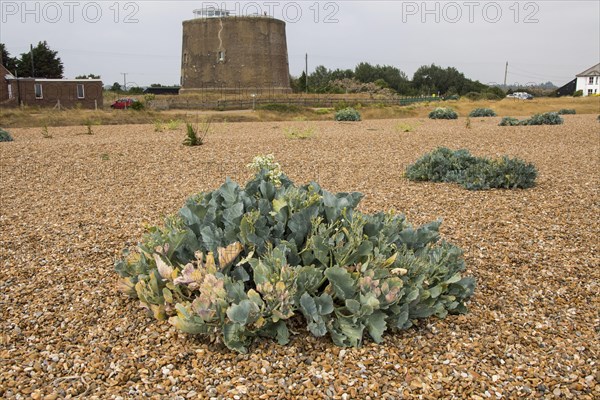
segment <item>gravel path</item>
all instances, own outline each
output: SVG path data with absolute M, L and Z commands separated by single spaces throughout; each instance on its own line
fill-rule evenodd
M 94 135 L 83 135 L 85 127 L 49 128 L 52 139 L 43 139 L 40 129 L 12 129 L 14 143 L 0 143 L 1 200 L 0 207 L 0 398 L 171 398 L 261 399 L 274 398 L 401 399 L 600 398 L 599 342 L 600 330 L 600 264 L 599 247 L 600 129 L 594 115 L 566 116 L 564 126 L 496 127 L 499 118 L 471 119 L 472 129 L 466 129 L 464 120 L 438 121 L 411 119 L 353 123 L 299 122 L 215 124 L 207 145 L 193 149 L 182 146 L 184 130 L 155 133 L 151 125 L 94 127 Z M 227 175 L 243 184 L 251 174 L 243 167 L 257 154 L 274 153 L 286 172 L 297 184 L 317 180 L 329 191 L 361 191 L 367 195 L 361 206 L 364 211 L 395 209 L 406 213 L 410 221 L 421 224 L 442 217 L 442 235 L 465 250 L 468 272 L 479 281 L 467 315 L 427 320 L 400 334 L 386 336 L 382 346 L 367 341 L 362 349 L 340 349 L 324 338 L 316 339 L 300 331 L 285 348 L 267 340 L 257 342 L 247 355 L 239 355 L 201 339 L 179 333 L 167 323 L 148 319 L 137 304 L 116 292 L 113 262 L 123 248 L 140 240 L 145 225 L 161 223 L 163 215 L 176 212 L 191 193 L 217 188 Z M 474 155 L 497 156 L 506 154 L 534 162 L 539 170 L 538 186 L 531 190 L 470 192 L 452 184 L 412 183 L 401 177 L 405 166 L 438 145 L 468 148 Z M 310 140 L 286 140 L 284 127 L 313 127 L 319 134 Z M 399 123 L 413 125 L 413 132 L 400 132 Z

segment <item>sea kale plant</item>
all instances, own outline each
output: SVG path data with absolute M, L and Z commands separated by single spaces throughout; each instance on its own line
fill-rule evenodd
M 8 142 L 13 141 L 13 139 L 10 133 L 7 131 L 1 128 L 0 129 L 0 142 Z
M 576 110 L 574 109 L 561 109 L 556 113 L 559 115 L 572 115 L 576 114 Z
M 521 125 L 558 125 L 563 124 L 564 120 L 557 112 L 546 112 L 548 113 L 536 114 L 528 119 L 521 121 Z
M 519 119 L 513 117 L 507 116 L 508 117 L 503 117 L 500 123 L 499 122 L 499 126 L 516 126 L 520 125 L 520 123 Z
M 361 117 L 359 112 L 355 109 L 351 107 L 347 107 L 336 112 L 334 117 L 336 121 L 361 121 Z
M 534 165 L 516 158 L 512 159 L 505 156 L 498 159 L 491 159 L 473 156 L 466 150 L 462 149 L 454 151 L 444 147 L 440 147 L 424 155 L 413 164 L 408 166 L 405 173 L 408 180 L 417 181 L 448 182 L 457 183 L 470 190 L 486 190 L 496 188 L 508 189 L 529 188 L 534 186 L 537 175 L 537 171 Z
M 412 227 L 401 214 L 387 213 L 366 214 L 355 209 L 363 196 L 359 193 L 330 193 L 313 182 L 303 186 L 293 184 L 272 157 L 256 157 L 251 165 L 257 173 L 243 188 L 228 179 L 219 189 L 190 197 L 177 215 L 167 218 L 163 226 L 151 228 L 135 251 L 124 250 L 124 258 L 116 263 L 116 270 L 120 275 L 120 290 L 134 298 L 156 319 L 164 320 L 186 333 L 204 335 L 238 352 L 245 352 L 254 339 L 264 337 L 276 339 L 280 344 L 288 343 L 293 321 L 303 321 L 308 332 L 317 337 L 328 336 L 338 346 L 360 346 L 366 334 L 375 342 L 381 342 L 386 331 L 397 331 L 411 327 L 418 319 L 467 312 L 466 303 L 473 293 L 475 284 L 474 278 L 461 276 L 465 266 L 460 248 L 439 239 L 439 220 L 420 227 Z
M 470 112 L 469 117 L 495 117 L 496 115 L 495 111 L 489 108 L 476 108 Z
M 439 107 L 434 109 L 434 110 L 430 112 L 429 117 L 431 119 L 456 119 L 458 118 L 458 114 L 451 108 Z

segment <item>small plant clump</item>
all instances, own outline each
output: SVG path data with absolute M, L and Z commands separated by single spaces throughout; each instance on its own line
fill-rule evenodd
M 489 108 L 476 108 L 470 112 L 469 117 L 495 117 L 496 115 L 495 111 Z
M 296 139 L 303 140 L 312 138 L 316 133 L 315 128 L 311 126 L 307 126 L 303 128 L 297 127 L 288 127 L 284 128 L 284 132 L 287 139 Z
M 336 112 L 334 117 L 336 121 L 361 121 L 361 116 L 359 112 L 355 109 L 351 107 L 347 107 Z
M 49 132 L 48 126 L 45 124 L 42 128 L 41 134 L 42 132 L 42 137 L 45 138 L 49 139 L 53 137 Z
M 576 110 L 574 109 L 561 109 L 556 113 L 559 115 L 572 115 L 576 114 Z
M 430 112 L 429 117 L 431 119 L 456 119 L 458 118 L 458 114 L 452 108 L 444 107 L 439 107 L 434 109 L 434 110 Z
M 414 131 L 414 127 L 411 125 L 407 123 L 400 123 L 395 126 L 395 130 L 398 132 L 401 132 L 406 133 Z
M 503 117 L 500 123 L 499 122 L 499 126 L 516 126 L 520 125 L 520 120 L 516 118 L 512 117 Z
M 181 126 L 182 122 L 183 121 L 177 120 L 169 120 L 166 124 L 166 128 L 169 130 L 177 130 Z
M 7 131 L 1 128 L 0 129 L 0 142 L 8 142 L 13 141 L 13 139 L 10 133 Z
M 129 108 L 136 111 L 140 111 L 145 109 L 145 105 L 143 102 L 139 101 L 134 101 Z
M 154 131 L 157 132 L 163 132 L 165 128 L 164 124 L 160 120 L 156 120 L 155 122 L 154 120 Z
M 534 165 L 516 158 L 512 159 L 506 156 L 494 160 L 471 155 L 467 150 L 462 149 L 454 151 L 444 147 L 440 147 L 424 155 L 413 164 L 409 165 L 406 170 L 406 176 L 409 180 L 416 181 L 448 182 L 457 183 L 469 190 L 486 190 L 496 188 L 508 189 L 529 188 L 534 186 L 537 175 L 537 171 Z
M 205 121 L 199 126 L 197 123 L 195 128 L 191 123 L 186 123 L 186 137 L 182 143 L 186 146 L 200 146 L 204 144 L 210 130 L 211 121 Z
M 159 320 L 165 320 L 183 332 L 207 336 L 235 351 L 244 353 L 256 338 L 271 338 L 282 344 L 287 344 L 294 325 L 303 320 L 306 331 L 317 337 L 329 336 L 337 346 L 360 346 L 367 334 L 376 343 L 382 342 L 384 333 L 408 329 L 420 319 L 467 312 L 466 303 L 474 292 L 475 279 L 461 275 L 466 266 L 459 247 L 440 240 L 439 221 L 415 228 L 401 214 L 389 213 L 365 214 L 355 209 L 363 196 L 359 193 L 329 193 L 314 182 L 298 187 L 284 175 L 272 156 L 256 157 L 250 165 L 257 173 L 243 188 L 228 179 L 219 189 L 190 197 L 177 215 L 166 219 L 164 226 L 150 228 L 135 252 L 125 251 L 115 267 L 120 276 L 119 290 L 138 300 L 150 315 Z

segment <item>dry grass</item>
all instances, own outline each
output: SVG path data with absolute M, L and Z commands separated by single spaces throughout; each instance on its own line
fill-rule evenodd
M 333 119 L 334 111 L 320 108 L 301 108 L 296 112 L 280 112 L 264 110 L 213 111 L 183 110 L 156 111 L 148 110 L 143 111 L 102 109 L 97 111 L 77 109 L 60 110 L 31 108 L 20 109 L 0 109 L 1 124 L 3 128 L 83 125 L 91 122 L 96 125 L 141 124 L 153 123 L 157 121 L 166 122 L 172 119 L 188 120 L 198 115 L 209 118 L 213 121 L 241 122 L 264 121 L 286 121 L 300 118 L 316 121 L 328 121 Z M 518 117 L 567 108 L 575 109 L 578 114 L 600 114 L 600 97 L 562 98 L 537 98 L 533 100 L 523 100 L 505 99 L 498 101 L 472 101 L 465 99 L 457 101 L 422 103 L 405 106 L 386 106 L 380 105 L 364 106 L 360 104 L 360 97 L 356 97 L 356 107 L 359 111 L 363 120 L 380 119 L 426 117 L 432 109 L 441 105 L 452 107 L 463 117 L 475 108 L 493 108 L 499 116 L 509 116 Z M 104 104 L 110 104 L 106 99 Z

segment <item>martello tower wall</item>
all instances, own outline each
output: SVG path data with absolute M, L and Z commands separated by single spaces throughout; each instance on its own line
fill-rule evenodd
M 264 91 L 277 92 L 290 92 L 289 69 L 285 25 L 283 21 L 268 17 L 238 17 L 229 16 L 220 18 L 197 18 L 183 22 L 183 35 L 181 83 L 182 87 L 180 93 L 202 91 L 221 91 L 234 92 L 245 91 L 260 93 Z

